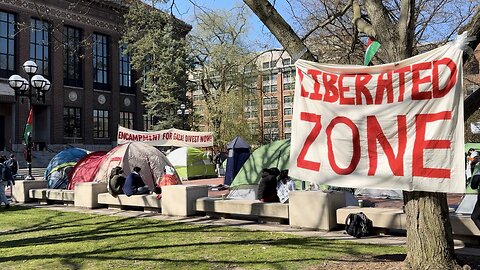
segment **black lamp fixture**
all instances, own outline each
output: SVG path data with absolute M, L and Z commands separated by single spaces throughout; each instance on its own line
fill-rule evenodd
M 188 109 L 186 109 L 186 105 L 185 104 L 181 104 L 179 109 L 177 111 L 177 115 L 181 116 L 182 118 L 182 129 L 185 130 L 186 123 L 186 119 L 190 113 L 190 110 Z
M 15 74 L 9 77 L 8 82 L 10 86 L 15 92 L 15 98 L 21 97 L 23 103 L 23 98 L 27 98 L 29 103 L 29 112 L 32 108 L 32 98 L 36 97 L 36 100 L 45 103 L 45 97 L 46 93 L 50 90 L 51 84 L 49 80 L 45 78 L 41 75 L 35 75 L 38 69 L 37 65 L 34 61 L 28 60 L 23 65 L 24 70 L 28 76 L 28 80 L 24 78 L 19 75 Z M 31 166 L 32 160 L 31 149 L 32 147 L 31 142 L 31 138 L 28 138 L 28 142 L 26 142 L 26 160 L 28 167 L 28 175 L 25 180 L 35 180 L 31 173 Z

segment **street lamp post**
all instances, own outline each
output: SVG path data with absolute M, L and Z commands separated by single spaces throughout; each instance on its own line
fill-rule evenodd
M 186 108 L 185 104 L 181 104 L 179 109 L 177 111 L 177 115 L 181 116 L 182 118 L 182 129 L 185 130 L 186 123 L 186 119 L 190 113 L 190 110 Z
M 28 80 L 23 78 L 19 75 L 12 75 L 8 80 L 10 87 L 14 90 L 15 94 L 15 98 L 17 101 L 20 96 L 23 104 L 23 98 L 28 98 L 29 112 L 32 110 L 32 98 L 36 97 L 36 100 L 45 103 L 45 95 L 50 90 L 51 84 L 49 80 L 45 78 L 41 75 L 34 75 L 37 71 L 38 67 L 34 61 L 28 60 L 23 64 L 23 68 L 28 76 Z M 24 179 L 29 180 L 34 180 L 31 171 L 32 156 L 31 149 L 32 148 L 31 135 L 29 135 L 28 138 L 24 139 L 26 146 L 26 160 L 28 167 L 28 176 Z

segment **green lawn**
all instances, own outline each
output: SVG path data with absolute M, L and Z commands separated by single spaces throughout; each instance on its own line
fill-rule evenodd
M 0 207 L 0 269 L 116 269 L 301 269 L 305 269 L 327 261 L 355 256 L 405 253 L 404 247 L 365 245 L 348 242 L 334 241 L 311 237 L 307 238 L 284 233 L 254 232 L 226 226 L 220 227 L 214 226 L 194 225 L 137 218 L 117 217 L 32 209 L 15 206 L 8 210 Z

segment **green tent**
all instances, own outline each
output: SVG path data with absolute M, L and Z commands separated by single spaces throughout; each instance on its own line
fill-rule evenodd
M 281 170 L 289 169 L 290 151 L 290 139 L 287 140 L 279 140 L 263 146 L 255 150 L 244 164 L 230 185 L 230 190 L 229 198 L 233 198 L 256 199 L 256 195 L 258 190 L 258 185 L 260 181 L 262 169 L 275 167 Z M 301 181 L 295 180 L 296 189 L 301 189 Z
M 189 179 L 196 179 L 203 178 L 216 177 L 215 166 L 205 152 L 199 149 L 192 147 L 183 147 L 175 150 L 171 152 L 167 155 L 168 160 L 170 161 L 175 168 L 179 176 L 182 180 Z

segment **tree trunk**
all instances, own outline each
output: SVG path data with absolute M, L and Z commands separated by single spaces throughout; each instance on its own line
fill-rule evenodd
M 287 51 L 293 59 L 302 59 L 311 61 L 315 61 L 317 60 L 304 44 L 295 32 L 272 5 L 270 4 L 268 0 L 244 0 L 243 2 L 249 6 L 249 7 L 270 31 Z
M 407 256 L 405 262 L 405 266 L 409 269 L 462 269 L 456 262 L 455 257 L 451 224 L 449 218 L 449 210 L 445 193 L 417 192 L 404 192 L 406 218 L 407 226 Z

